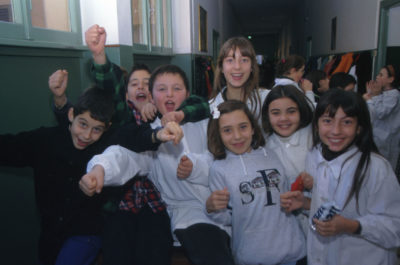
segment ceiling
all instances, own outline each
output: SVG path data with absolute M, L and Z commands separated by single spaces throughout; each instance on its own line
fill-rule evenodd
M 300 5 L 304 4 L 304 0 L 227 0 L 230 2 L 235 13 L 238 18 L 238 22 L 242 29 L 242 34 L 260 35 L 277 34 L 291 17 L 299 6 Z

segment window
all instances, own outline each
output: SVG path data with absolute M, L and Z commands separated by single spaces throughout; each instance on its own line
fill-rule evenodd
M 79 0 L 0 0 L 0 43 L 12 43 L 17 44 L 21 42 L 28 45 L 41 46 L 61 45 L 66 46 L 82 46 L 80 27 L 80 19 Z
M 138 50 L 165 53 L 170 53 L 172 50 L 171 27 L 171 22 L 170 0 L 132 0 L 132 10 L 133 38 L 134 48 Z

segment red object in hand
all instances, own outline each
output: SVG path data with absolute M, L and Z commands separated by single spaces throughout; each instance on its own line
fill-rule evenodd
M 301 175 L 300 175 L 295 179 L 297 180 L 293 183 L 292 183 L 291 187 L 291 191 L 303 191 L 304 189 L 304 187 Z

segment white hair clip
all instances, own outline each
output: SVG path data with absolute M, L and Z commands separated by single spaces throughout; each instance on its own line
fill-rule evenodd
M 214 108 L 212 113 L 213 119 L 219 119 L 220 115 L 220 110 L 219 112 L 218 107 L 214 107 Z

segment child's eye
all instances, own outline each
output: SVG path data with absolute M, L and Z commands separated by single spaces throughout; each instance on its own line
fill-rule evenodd
M 86 128 L 88 125 L 84 122 L 80 122 L 79 125 L 81 128 Z
M 183 88 L 179 86 L 175 86 L 174 89 L 174 90 L 178 90 L 177 91 L 184 89 Z
M 347 119 L 342 122 L 346 125 L 352 125 L 353 124 L 353 120 L 351 119 Z
M 229 128 L 225 128 L 221 131 L 223 131 L 223 133 L 230 133 L 231 131 L 231 129 Z
M 232 63 L 233 62 L 233 58 L 226 58 L 225 61 L 227 63 Z
M 157 90 L 160 91 L 165 91 L 166 89 L 166 87 L 158 87 Z
M 133 87 L 137 87 L 138 85 L 138 83 L 131 83 L 130 86 Z
M 243 64 L 244 63 L 246 63 L 250 62 L 250 59 L 246 57 L 242 59 Z
M 328 124 L 331 123 L 332 119 L 328 118 L 323 118 L 322 121 L 322 123 Z
M 95 127 L 94 126 L 93 131 L 95 134 L 99 134 L 103 133 L 103 129 L 101 128 Z
M 273 111 L 269 113 L 272 114 L 270 115 L 276 116 L 280 114 L 280 112 L 278 111 Z

